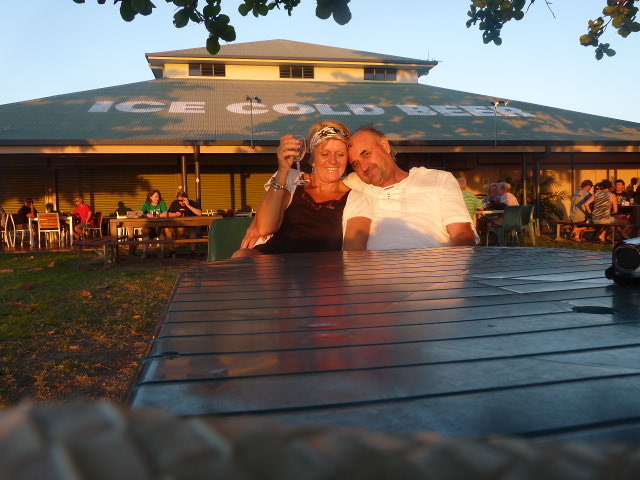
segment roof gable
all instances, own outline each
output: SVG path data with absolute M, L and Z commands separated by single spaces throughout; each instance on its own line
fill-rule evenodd
M 329 46 L 279 39 L 272 40 L 238 43 L 221 46 L 220 52 L 212 56 L 204 47 L 180 50 L 151 53 L 146 54 L 147 58 L 152 57 L 182 57 L 214 59 L 223 59 L 236 58 L 257 60 L 261 59 L 265 60 L 270 59 L 320 61 L 361 62 L 401 64 L 436 65 L 436 61 L 418 59 Z

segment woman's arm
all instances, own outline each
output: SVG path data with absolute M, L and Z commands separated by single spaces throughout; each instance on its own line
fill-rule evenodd
M 611 205 L 612 203 L 611 212 L 612 214 L 616 214 L 618 211 L 618 205 L 617 198 L 615 194 L 611 193 L 610 195 Z
M 262 236 L 266 236 L 275 233 L 281 226 L 285 211 L 289 203 L 290 193 L 286 184 L 288 175 L 301 143 L 295 139 L 293 135 L 286 135 L 281 137 L 280 144 L 277 151 L 278 155 L 278 170 L 273 179 L 275 186 L 270 186 L 257 212 L 253 224 L 256 231 Z
M 343 245 L 343 250 L 347 251 L 352 250 L 366 250 L 367 243 L 369 235 L 371 220 L 365 217 L 354 217 L 347 220 L 344 236 Z

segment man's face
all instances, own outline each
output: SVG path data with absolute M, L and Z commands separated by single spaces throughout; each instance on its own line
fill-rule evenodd
M 178 200 L 180 204 L 185 205 L 188 201 L 186 197 L 178 196 L 177 199 Z
M 80 198 L 76 198 L 74 201 L 75 205 L 81 205 L 83 202 L 84 201 Z
M 624 183 L 620 182 L 616 182 L 615 185 L 615 189 L 616 193 L 622 193 L 624 190 Z
M 394 184 L 394 174 L 397 167 L 391 153 L 391 148 L 388 142 L 384 137 L 380 139 L 372 133 L 367 131 L 363 131 L 352 136 L 350 140 L 349 153 L 349 160 L 357 175 L 365 182 L 369 184 L 382 187 L 389 186 Z

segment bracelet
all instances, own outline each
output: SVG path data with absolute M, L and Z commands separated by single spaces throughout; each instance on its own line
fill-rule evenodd
M 287 189 L 289 187 L 286 184 L 282 185 L 276 182 L 275 178 L 272 178 L 269 185 L 274 188 L 274 189 L 279 190 Z

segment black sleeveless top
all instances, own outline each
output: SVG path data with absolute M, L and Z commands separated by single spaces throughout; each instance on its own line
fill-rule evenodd
M 255 249 L 268 254 L 300 252 L 329 251 L 342 250 L 342 217 L 349 191 L 340 199 L 317 203 L 305 189 L 304 186 L 298 186 L 294 192 L 292 200 L 284 215 L 281 227 L 266 243 L 254 247 Z

